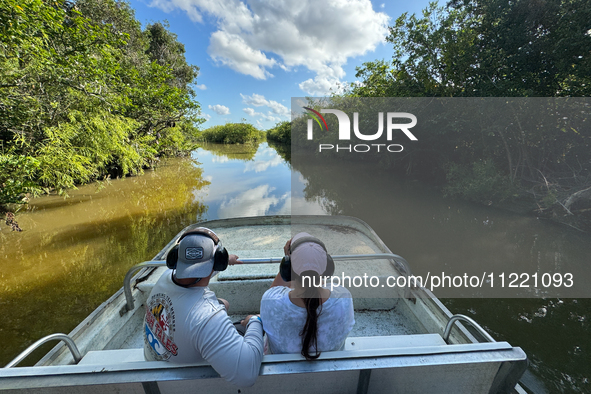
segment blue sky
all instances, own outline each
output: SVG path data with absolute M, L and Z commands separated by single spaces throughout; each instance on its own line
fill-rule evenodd
M 208 120 L 202 127 L 240 121 L 244 119 L 262 129 L 270 128 L 282 120 L 289 120 L 291 97 L 324 96 L 339 90 L 339 85 L 355 81 L 355 67 L 374 59 L 392 59 L 392 46 L 384 41 L 388 29 L 403 12 L 418 13 L 429 4 L 425 1 L 314 0 L 131 0 L 131 6 L 136 10 L 136 18 L 144 24 L 167 20 L 171 29 L 185 46 L 187 61 L 201 68 L 197 83 L 197 101 L 201 104 L 203 116 Z

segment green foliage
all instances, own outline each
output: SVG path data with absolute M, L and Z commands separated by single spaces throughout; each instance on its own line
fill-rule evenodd
M 252 125 L 247 123 L 226 123 L 228 124 L 210 127 L 202 132 L 201 139 L 208 142 L 230 144 L 251 144 L 259 142 L 264 139 L 264 133 L 256 128 Z
M 449 196 L 458 196 L 468 200 L 483 203 L 488 203 L 492 201 L 503 201 L 516 196 L 518 190 L 516 186 L 512 184 L 508 176 L 502 174 L 496 167 L 492 161 L 477 161 L 470 166 L 463 166 L 453 163 L 449 164 L 447 170 L 447 178 L 448 182 L 444 189 L 445 194 Z
M 364 63 L 361 67 L 356 67 L 356 78 L 364 82 L 362 83 L 352 84 L 351 87 L 350 95 L 356 97 L 395 97 L 399 93 L 395 87 L 394 81 L 396 80 L 396 76 L 390 64 L 384 60 L 376 60 L 376 61 Z
M 26 194 L 38 192 L 36 185 L 32 180 L 39 165 L 39 161 L 31 157 L 19 156 L 1 153 L 0 156 L 0 206 L 12 203 L 21 203 L 26 202 Z
M 591 93 L 591 3 L 584 0 L 552 0 L 544 2 L 491 0 L 451 0 L 444 8 L 432 3 L 419 15 L 402 14 L 390 28 L 386 40 L 393 45 L 393 58 L 391 62 L 380 60 L 365 63 L 357 69 L 358 82 L 350 86 L 349 97 L 586 97 Z M 506 127 L 492 127 L 496 108 L 486 108 L 479 113 L 483 124 L 463 128 L 461 120 L 475 116 L 458 111 L 441 115 L 453 127 L 440 129 L 420 140 L 422 152 L 437 152 L 437 161 L 423 156 L 419 162 L 430 163 L 438 174 L 448 173 L 449 194 L 465 195 L 469 199 L 483 200 L 478 189 L 484 189 L 486 181 L 500 182 L 491 172 L 482 170 L 496 162 L 496 171 L 504 178 L 529 190 L 545 190 L 549 197 L 535 195 L 542 207 L 556 199 L 545 185 L 549 183 L 563 191 L 584 189 L 591 185 L 591 135 L 581 132 L 587 128 L 583 120 L 576 125 L 567 127 L 554 120 L 542 119 L 547 116 L 559 120 L 561 111 L 572 111 L 557 102 L 537 102 L 530 100 L 523 107 L 515 106 Z M 405 166 L 413 171 L 417 169 L 409 158 Z M 481 184 L 471 183 L 477 175 L 483 177 Z M 481 168 L 481 160 L 488 163 Z M 589 110 L 581 107 L 582 114 Z
M 119 176 L 140 173 L 144 167 L 151 165 L 157 156 L 180 153 L 195 146 L 196 128 L 202 121 L 192 87 L 199 69 L 186 63 L 183 45 L 161 24 L 149 25 L 145 32 L 128 3 L 116 0 L 78 0 L 75 4 L 62 0 L 49 3 L 42 0 L 1 0 L 0 6 L 0 142 L 13 157 L 23 157 L 31 171 L 13 173 L 13 186 L 3 189 L 3 201 L 21 200 L 26 188 L 63 191 L 76 185 L 98 179 L 108 174 Z
M 151 60 L 162 66 L 170 66 L 173 78 L 168 81 L 174 86 L 183 89 L 189 88 L 189 84 L 191 84 L 198 75 L 199 68 L 192 65 L 188 65 L 185 59 L 185 49 L 183 44 L 177 41 L 177 36 L 173 33 L 167 30 L 168 25 L 159 23 L 150 24 L 146 27 L 145 36 L 149 42 L 149 46 L 146 52 L 149 56 Z
M 140 173 L 143 167 L 148 166 L 148 160 L 155 158 L 156 151 L 149 144 L 151 138 L 141 137 L 135 139 L 133 135 L 137 123 L 133 120 L 106 113 L 99 113 L 89 117 L 84 113 L 73 111 L 69 116 L 71 121 L 45 130 L 46 138 L 36 153 L 40 163 L 39 170 L 39 180 L 42 185 L 55 189 L 60 193 L 69 188 L 73 188 L 77 184 L 90 182 L 115 169 L 115 175 Z
M 287 121 L 282 122 L 278 123 L 274 127 L 266 131 L 267 139 L 269 140 L 285 144 L 291 144 L 291 122 Z
M 445 9 L 432 3 L 423 11 L 421 16 L 402 14 L 390 28 L 386 40 L 394 46 L 393 62 L 377 61 L 369 62 L 358 68 L 356 77 L 362 82 L 351 86 L 351 94 L 359 96 L 452 96 L 456 97 L 573 96 L 588 96 L 591 92 L 591 62 L 587 55 L 591 47 L 591 4 L 584 0 L 557 0 L 534 3 L 528 1 L 480 0 L 472 1 L 454 0 Z
M 166 156 L 184 156 L 189 152 L 196 149 L 198 146 L 197 142 L 201 131 L 198 128 L 195 123 L 187 119 L 184 119 L 177 123 L 175 127 L 165 129 L 166 131 L 158 141 L 158 152 Z

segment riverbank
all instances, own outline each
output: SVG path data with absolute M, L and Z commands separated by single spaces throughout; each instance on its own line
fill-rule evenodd
M 112 0 L 79 0 L 76 4 L 66 1 L 45 2 L 8 0 L 0 3 L 0 13 L 13 22 L 4 25 L 0 38 L 0 191 L 0 206 L 24 203 L 29 197 L 56 192 L 61 195 L 77 186 L 101 180 L 139 174 L 161 156 L 174 156 L 179 152 L 192 150 L 197 127 L 202 121 L 199 103 L 195 101 L 194 87 L 199 68 L 186 62 L 184 47 L 165 24 L 155 22 L 142 26 L 129 4 Z

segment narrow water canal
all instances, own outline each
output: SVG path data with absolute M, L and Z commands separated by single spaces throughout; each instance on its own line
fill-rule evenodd
M 67 199 L 55 195 L 33 200 L 28 210 L 19 214 L 18 221 L 24 232 L 16 234 L 3 225 L 0 238 L 0 335 L 4 341 L 0 355 L 0 365 L 4 365 L 31 343 L 43 336 L 56 332 L 68 332 L 121 286 L 124 273 L 134 264 L 151 258 L 181 229 L 193 222 L 231 217 L 298 213 L 317 214 L 341 214 L 359 217 L 370 225 L 391 249 L 410 261 L 436 267 L 455 261 L 474 262 L 511 261 L 536 258 L 540 263 L 571 267 L 582 272 L 591 271 L 591 236 L 529 217 L 442 198 L 438 192 L 413 182 L 393 180 L 386 174 L 375 174 L 371 180 L 351 182 L 364 176 L 352 170 L 343 175 L 304 162 L 293 166 L 288 156 L 263 142 L 258 147 L 207 145 L 194 152 L 190 158 L 172 159 L 144 175 L 85 186 L 71 192 Z M 591 393 L 591 303 L 589 299 L 462 299 L 443 299 L 453 313 L 467 313 L 489 330 L 497 340 L 505 340 L 524 349 L 530 358 L 532 376 L 540 391 Z M 387 215 L 375 210 L 376 205 L 388 209 Z M 389 196 L 383 200 L 375 200 L 376 195 Z

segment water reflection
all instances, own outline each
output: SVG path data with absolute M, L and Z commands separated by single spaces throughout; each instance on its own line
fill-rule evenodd
M 588 269 L 591 244 L 589 236 L 539 221 L 534 218 L 442 198 L 437 191 L 415 183 L 393 178 L 386 172 L 376 172 L 366 168 L 308 161 L 289 164 L 288 148 L 277 151 L 265 142 L 256 147 L 209 144 L 193 153 L 193 159 L 175 159 L 143 176 L 115 180 L 98 192 L 95 184 L 71 192 L 71 198 L 45 197 L 32 201 L 31 210 L 18 216 L 23 233 L 0 231 L 0 330 L 4 343 L 0 357 L 0 365 L 5 364 L 33 341 L 53 332 L 69 332 L 93 310 L 120 288 L 124 274 L 130 266 L 152 257 L 182 228 L 199 220 L 258 215 L 289 214 L 344 214 L 358 217 L 368 222 L 391 249 L 405 257 L 418 272 L 423 267 L 448 270 L 450 262 L 463 261 L 467 265 L 485 263 L 486 270 L 504 264 L 512 268 L 525 262 L 539 269 Z M 589 392 L 591 357 L 590 299 L 524 299 L 514 300 L 444 299 L 453 312 L 472 315 L 498 339 L 523 347 L 533 362 L 533 371 L 544 379 L 550 392 Z
M 259 148 L 260 144 L 219 144 L 203 142 L 201 148 L 195 152 L 200 152 L 202 155 L 205 151 L 209 155 L 213 155 L 212 162 L 224 163 L 232 159 L 246 161 L 253 160 Z M 201 155 L 194 153 L 193 156 L 201 157 Z
M 228 218 L 246 216 L 262 216 L 270 214 L 290 214 L 289 196 L 288 192 L 279 197 L 275 195 L 275 188 L 267 184 L 263 184 L 239 194 L 235 197 L 228 199 L 224 199 L 219 206 L 218 213 L 218 218 Z
M 513 345 L 522 347 L 527 352 L 530 363 L 529 368 L 534 375 L 525 375 L 526 384 L 536 393 L 588 393 L 591 388 L 591 327 L 589 323 L 591 304 L 591 299 L 497 299 L 493 300 L 475 299 L 448 299 L 442 301 L 454 312 L 463 313 L 474 318 L 490 332 L 498 340 L 507 341 Z
M 394 252 L 402 255 L 412 264 L 413 272 L 424 275 L 443 271 L 450 275 L 478 275 L 494 272 L 498 285 L 500 273 L 540 273 L 572 273 L 576 281 L 573 287 L 533 289 L 533 281 L 528 288 L 483 288 L 476 291 L 463 288 L 447 290 L 437 289 L 436 295 L 449 297 L 470 296 L 508 297 L 523 296 L 591 296 L 591 288 L 585 284 L 591 283 L 591 271 L 588 264 L 591 253 L 591 236 L 532 217 L 474 204 L 442 198 L 439 191 L 414 182 L 398 179 L 385 171 L 376 170 L 372 163 L 357 163 L 322 161 L 308 158 L 291 162 L 293 168 L 302 174 L 304 181 L 293 179 L 292 190 L 297 190 L 297 184 L 304 184 L 303 195 L 307 201 L 317 202 L 327 213 L 354 216 L 367 222 Z M 306 214 L 309 207 L 297 208 L 292 205 L 292 214 Z
M 291 201 L 290 197 L 291 187 L 289 166 L 276 151 L 266 143 L 260 143 L 253 152 L 254 147 L 247 145 L 236 145 L 229 147 L 225 145 L 213 144 L 208 144 L 194 152 L 194 157 L 198 158 L 205 168 L 204 177 L 212 183 L 201 190 L 200 196 L 209 208 L 205 218 L 209 220 L 223 218 L 266 215 L 291 214 Z
M 292 214 L 309 214 L 319 207 L 327 213 L 355 216 L 367 222 L 393 251 L 405 257 L 410 263 L 414 273 L 425 275 L 427 271 L 452 273 L 455 269 L 461 272 L 572 272 L 577 279 L 580 291 L 589 296 L 591 243 L 590 235 L 532 217 L 459 201 L 443 199 L 438 191 L 415 182 L 399 179 L 390 175 L 387 170 L 378 171 L 371 163 L 351 163 L 293 157 L 292 166 L 298 176 L 292 176 L 292 196 L 299 194 L 309 205 L 292 203 Z M 492 299 L 471 298 L 486 295 L 482 293 L 469 293 L 467 298 L 443 299 L 453 313 L 471 315 L 498 340 L 505 340 L 524 349 L 532 362 L 531 369 L 535 375 L 526 377 L 533 386 L 542 388 L 539 392 L 589 392 L 591 388 L 591 328 L 590 323 L 591 299 L 540 298 L 540 294 L 524 293 L 539 298 L 511 299 L 507 288 Z M 442 297 L 438 288 L 434 294 Z
M 83 186 L 71 193 L 71 198 L 47 197 L 32 200 L 29 211 L 18 215 L 19 223 L 25 231 L 21 233 L 0 231 L 0 316 L 0 330 L 4 343 L 0 357 L 0 364 L 5 364 L 28 345 L 43 336 L 56 332 L 69 332 L 93 310 L 121 287 L 123 276 L 129 267 L 142 261 L 151 259 L 180 229 L 200 219 L 207 208 L 202 202 L 195 198 L 195 192 L 209 184 L 202 176 L 203 170 L 193 160 L 173 160 L 143 176 L 114 180 L 108 186 L 97 192 L 96 185 Z
M 285 163 L 281 156 L 272 148 L 268 146 L 264 146 L 257 151 L 256 155 L 253 159 L 253 161 L 247 162 L 245 166 L 244 172 L 248 172 L 252 171 L 257 173 L 266 171 L 271 167 L 284 166 Z
M 56 332 L 69 332 L 92 311 L 121 287 L 123 276 L 130 266 L 151 258 L 180 230 L 190 224 L 207 219 L 273 214 L 290 214 L 290 167 L 267 143 L 256 146 L 207 144 L 194 153 L 192 159 L 173 159 L 142 176 L 114 180 L 106 184 L 87 185 L 71 192 L 68 199 L 56 196 L 45 197 L 33 200 L 28 211 L 20 214 L 17 219 L 25 232 L 15 233 L 4 230 L 0 232 L 0 315 L 0 332 L 5 342 L 0 358 L 0 365 L 7 363 L 28 345 L 43 336 Z M 27 361 L 31 364 L 54 344 L 48 344 Z

